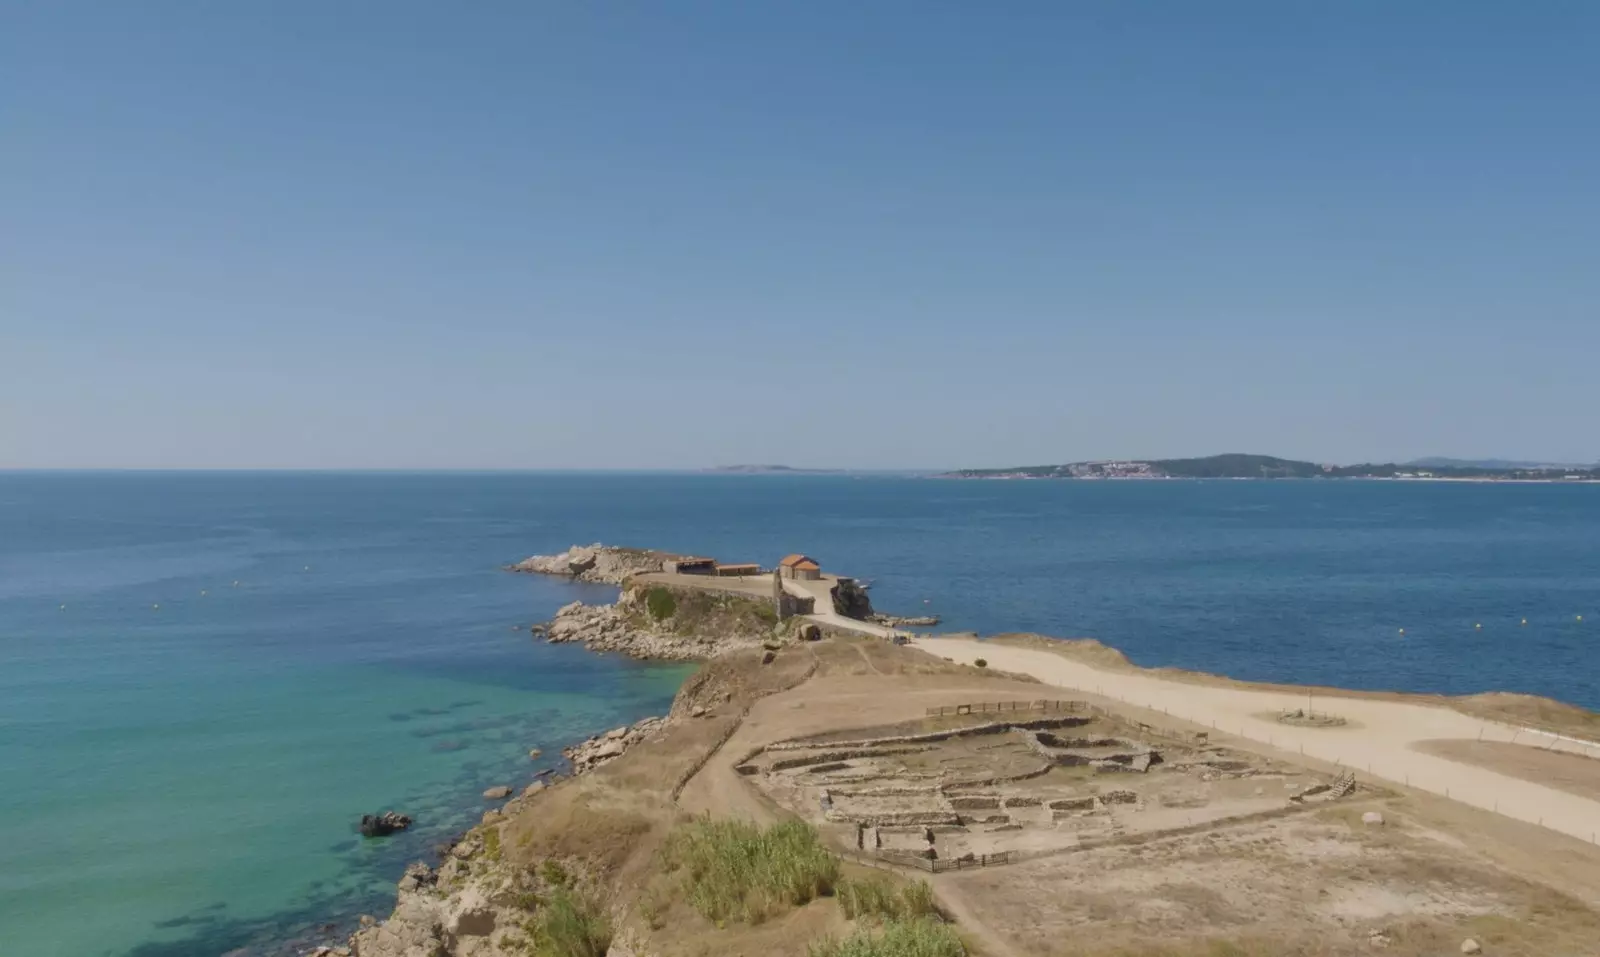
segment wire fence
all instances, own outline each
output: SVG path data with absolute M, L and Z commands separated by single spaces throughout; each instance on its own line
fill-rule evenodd
M 927 716 L 935 716 L 1027 712 L 1036 711 L 1050 713 L 1080 713 L 1088 710 L 1088 705 L 1084 701 L 1066 700 L 1035 700 L 1029 701 L 989 702 L 969 703 L 936 707 L 926 709 Z

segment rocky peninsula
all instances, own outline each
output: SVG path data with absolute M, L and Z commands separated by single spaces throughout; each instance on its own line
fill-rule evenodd
M 1279 719 L 1306 691 L 1136 666 L 1100 644 L 1012 636 L 986 642 L 939 637 L 904 646 L 867 633 L 815 628 L 818 617 L 787 616 L 755 587 L 671 583 L 667 554 L 593 546 L 519 563 L 520 570 L 620 585 L 616 605 L 567 605 L 546 629 L 549 639 L 643 657 L 704 660 L 665 715 L 615 729 L 564 750 L 572 775 L 533 781 L 447 850 L 438 868 L 414 863 L 400 880 L 395 911 L 321 957 L 689 957 L 695 955 L 994 957 L 1194 957 L 1215 953 L 1422 957 L 1450 952 L 1516 955 L 1579 954 L 1600 935 L 1600 852 L 1552 816 L 1600 792 L 1600 716 L 1542 701 L 1316 692 L 1316 706 L 1352 720 L 1302 728 Z M 1448 755 L 1456 799 L 1403 779 L 1448 767 L 1428 754 Z M 821 593 L 865 616 L 861 591 L 834 587 Z M 1503 803 L 1488 811 L 1480 800 L 1498 789 Z M 1540 733 L 1538 749 L 1513 743 Z M 1309 756 L 1331 747 L 1339 761 Z
M 554 576 L 587 583 L 617 585 L 621 592 L 613 605 L 574 602 L 560 608 L 552 621 L 532 626 L 533 633 L 552 643 L 578 642 L 592 650 L 657 660 L 701 660 L 731 651 L 763 646 L 769 651 L 797 640 L 815 640 L 830 628 L 856 624 L 873 634 L 898 626 L 937 623 L 936 617 L 900 618 L 876 613 L 866 592 L 854 579 L 830 576 L 817 580 L 817 591 L 825 593 L 827 622 L 809 614 L 820 599 L 813 595 L 794 596 L 774 574 L 750 565 L 736 566 L 748 572 L 735 577 L 677 572 L 679 564 L 711 562 L 666 552 L 597 544 L 572 547 L 557 555 L 533 556 L 508 567 L 511 571 Z

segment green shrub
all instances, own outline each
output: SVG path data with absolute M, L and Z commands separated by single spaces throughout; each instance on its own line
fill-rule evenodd
M 957 934 L 946 924 L 930 918 L 920 918 L 912 921 L 891 921 L 878 932 L 863 927 L 843 941 L 827 939 L 808 947 L 809 957 L 965 957 L 967 951 Z
M 838 861 L 823 847 L 814 829 L 800 821 L 786 821 L 765 829 L 740 820 L 718 821 L 702 819 L 678 828 L 669 837 L 662 852 L 667 869 L 684 872 L 688 901 L 706 918 L 720 924 L 731 919 L 756 924 L 788 907 L 799 906 L 831 892 L 838 877 Z
M 538 912 L 530 926 L 534 957 L 605 957 L 612 941 L 613 931 L 609 920 L 596 902 L 587 897 L 562 889 L 552 896 Z
M 545 883 L 554 888 L 566 887 L 570 882 L 570 876 L 564 867 L 557 861 L 553 859 L 546 859 L 541 866 L 541 875 Z
M 490 826 L 483 829 L 485 855 L 489 861 L 501 861 L 502 853 L 500 839 L 500 832 L 498 827 Z
M 650 588 L 646 596 L 646 604 L 651 617 L 657 621 L 663 621 L 673 616 L 677 610 L 677 600 L 669 590 L 659 586 Z
M 974 661 L 975 666 L 979 668 L 986 668 L 988 664 L 985 658 L 979 658 Z

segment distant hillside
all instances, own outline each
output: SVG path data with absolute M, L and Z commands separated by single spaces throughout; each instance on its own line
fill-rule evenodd
M 941 477 L 984 479 L 1263 479 L 1300 478 L 1469 479 L 1516 481 L 1583 479 L 1600 481 L 1600 467 L 1526 467 L 1515 463 L 1506 467 L 1487 467 L 1469 463 L 1458 465 L 1389 464 L 1327 465 L 1260 455 L 1231 453 L 1199 458 L 1091 461 L 1052 465 L 991 469 L 967 469 L 946 473 Z

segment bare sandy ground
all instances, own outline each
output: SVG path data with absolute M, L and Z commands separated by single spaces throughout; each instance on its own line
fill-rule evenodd
M 1497 741 L 1436 740 L 1420 742 L 1416 747 L 1422 752 L 1474 765 L 1526 780 L 1548 785 L 1587 798 L 1600 800 L 1600 760 L 1523 744 L 1513 744 Z
M 1320 701 L 1316 708 L 1340 713 L 1353 723 L 1343 728 L 1289 727 L 1260 715 L 1307 704 L 1304 695 L 1275 691 L 1201 685 L 1132 672 L 1102 669 L 1045 651 L 958 638 L 922 638 L 913 644 L 932 654 L 968 665 L 983 657 L 991 668 L 1031 676 L 1046 684 L 1099 694 L 1291 752 L 1342 765 L 1358 773 L 1433 793 L 1519 820 L 1540 825 L 1592 844 L 1600 834 L 1600 801 L 1418 749 L 1422 743 L 1443 740 L 1513 742 L 1530 740 L 1527 732 L 1446 709 L 1397 701 L 1354 698 Z M 1544 737 L 1539 745 L 1584 753 L 1585 744 Z

